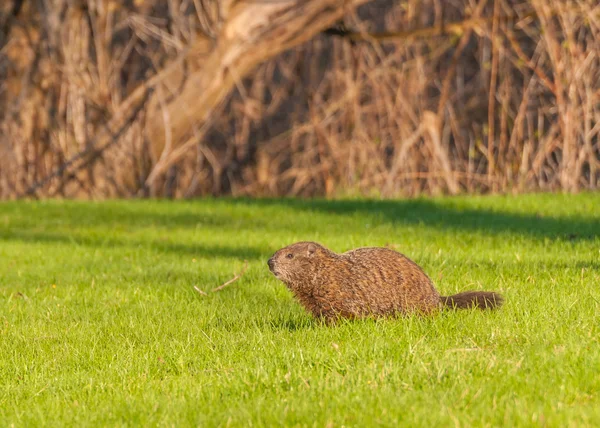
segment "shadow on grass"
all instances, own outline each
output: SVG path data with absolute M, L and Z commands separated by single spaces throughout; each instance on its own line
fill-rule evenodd
M 548 238 L 572 241 L 593 240 L 600 236 L 600 215 L 596 218 L 579 216 L 555 217 L 541 212 L 530 214 L 519 214 L 488 209 L 467 207 L 450 199 L 440 202 L 424 199 L 402 200 L 398 201 L 388 200 L 339 200 L 335 201 L 291 199 L 238 199 L 232 201 L 233 204 L 256 207 L 271 207 L 276 206 L 297 211 L 317 212 L 336 216 L 363 215 L 385 222 L 401 225 L 422 225 L 429 227 L 467 231 L 481 231 L 485 233 L 508 233 L 525 235 L 540 238 Z M 600 214 L 600 205 L 597 212 Z
M 281 316 L 277 318 L 269 320 L 266 325 L 270 327 L 274 330 L 286 330 L 291 332 L 310 329 L 314 329 L 325 325 L 319 322 L 312 319 L 306 318 L 301 319 L 286 317 Z
M 244 245 L 237 246 L 225 245 L 211 245 L 203 243 L 193 244 L 185 244 L 169 242 L 163 242 L 159 240 L 146 241 L 133 239 L 128 237 L 122 239 L 110 238 L 104 238 L 74 237 L 65 233 L 24 232 L 15 231 L 8 233 L 0 233 L 0 241 L 18 241 L 28 243 L 70 244 L 74 246 L 80 246 L 94 248 L 102 247 L 135 248 L 145 247 L 155 249 L 164 252 L 183 254 L 210 259 L 225 258 L 234 258 L 242 260 L 255 260 L 264 258 L 266 253 L 257 248 Z
M 293 230 L 298 233 L 313 233 L 316 227 L 328 228 L 340 218 L 358 216 L 374 224 L 417 225 L 443 230 L 481 232 L 491 234 L 517 234 L 533 238 L 567 241 L 590 241 L 600 237 L 600 218 L 579 215 L 553 216 L 543 212 L 524 214 L 475 207 L 460 199 L 447 199 L 439 201 L 424 199 L 402 200 L 343 200 L 329 201 L 317 199 L 208 199 L 185 201 L 129 201 L 125 204 L 111 201 L 107 203 L 52 203 L 8 204 L 0 207 L 0 215 L 10 219 L 9 229 L 0 229 L 0 240 L 17 240 L 25 242 L 59 242 L 90 246 L 153 247 L 163 251 L 201 256 L 210 258 L 229 257 L 244 259 L 259 259 L 274 249 L 256 248 L 241 242 L 230 245 L 208 245 L 202 242 L 186 244 L 169 241 L 169 228 L 195 229 L 199 226 L 227 230 L 261 230 L 270 233 Z M 102 236 L 107 229 L 129 231 L 144 228 L 162 229 L 165 239 L 137 240 L 128 236 L 121 239 Z M 319 227 L 294 219 L 295 213 L 307 215 L 314 213 L 323 216 Z M 79 237 L 64 231 L 65 227 L 71 230 L 99 227 L 95 236 Z M 553 205 L 542 202 L 540 208 Z M 516 198 L 514 204 L 522 199 Z

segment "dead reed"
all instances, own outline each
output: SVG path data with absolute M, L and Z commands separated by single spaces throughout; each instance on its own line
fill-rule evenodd
M 504 0 L 375 0 L 345 14 L 344 20 L 351 33 L 323 34 L 271 58 L 245 75 L 233 76 L 234 90 L 184 133 L 178 127 L 189 113 L 179 97 L 196 70 L 211 66 L 221 46 L 227 16 L 209 0 L 127 1 L 94 0 L 74 2 L 55 0 L 51 2 L 23 2 L 15 15 L 15 1 L 0 7 L 0 198 L 37 197 L 95 198 L 153 196 L 182 198 L 200 195 L 303 196 L 376 195 L 384 197 L 491 192 L 569 191 L 598 188 L 600 181 L 600 6 L 596 1 Z

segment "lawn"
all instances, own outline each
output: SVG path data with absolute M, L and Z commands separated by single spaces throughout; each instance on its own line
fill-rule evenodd
M 0 426 L 33 426 L 134 426 L 370 426 L 600 426 L 600 194 L 444 198 L 394 201 L 360 200 L 230 200 L 94 202 L 9 202 L 0 204 Z M 266 260 L 276 249 L 298 240 L 316 240 L 338 252 L 361 246 L 392 245 L 424 267 L 443 295 L 473 289 L 500 291 L 507 299 L 500 311 L 446 311 L 436 317 L 354 321 L 327 328 L 312 320 L 268 270 Z M 216 292 L 210 291 L 242 271 L 246 259 L 249 266 L 239 280 Z

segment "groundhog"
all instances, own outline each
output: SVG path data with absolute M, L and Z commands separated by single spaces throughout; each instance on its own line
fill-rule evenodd
M 268 261 L 269 270 L 289 288 L 302 305 L 315 317 L 330 323 L 341 317 L 347 318 L 375 317 L 405 315 L 412 313 L 423 315 L 432 314 L 443 308 L 469 308 L 474 307 L 482 309 L 499 307 L 504 300 L 498 293 L 481 291 L 469 291 L 446 297 L 437 292 L 431 280 L 417 264 L 402 254 L 389 248 L 375 247 L 358 248 L 341 254 L 336 253 L 315 242 L 298 242 L 276 251 Z

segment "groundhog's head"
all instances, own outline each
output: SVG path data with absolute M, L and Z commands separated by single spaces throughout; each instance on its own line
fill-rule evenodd
M 305 277 L 307 272 L 311 272 L 314 265 L 315 258 L 318 258 L 320 253 L 326 251 L 324 247 L 314 242 L 297 242 L 281 249 L 274 253 L 272 257 L 268 260 L 268 265 L 271 272 L 279 279 L 285 283 L 297 281 L 302 281 Z

